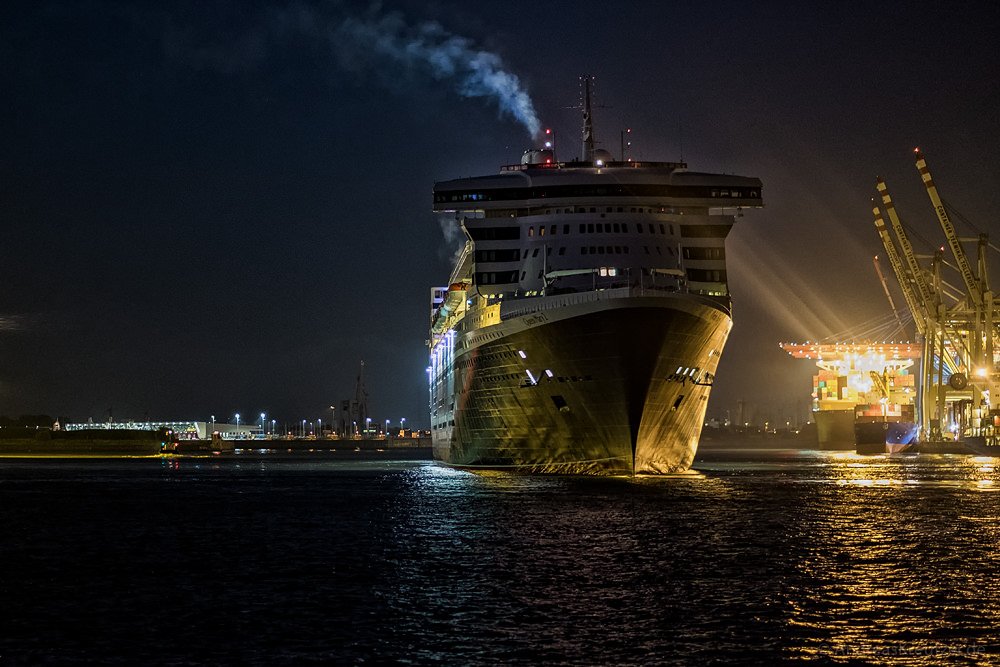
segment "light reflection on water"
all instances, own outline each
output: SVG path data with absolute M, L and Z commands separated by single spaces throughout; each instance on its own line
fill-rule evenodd
M 848 664 L 989 664 L 996 656 L 1000 603 L 995 582 L 1000 534 L 996 459 L 953 456 L 861 456 L 839 452 L 703 450 L 691 473 L 634 479 L 519 475 L 506 472 L 465 472 L 424 461 L 334 460 L 318 456 L 87 462 L 0 461 L 0 521 L 8 538 L 0 543 L 0 608 L 9 610 L 0 631 L 0 653 L 16 662 L 63 661 L 298 663 L 304 661 L 450 663 L 666 664 L 759 663 L 805 659 Z M 122 633 L 136 618 L 158 629 L 151 633 Z

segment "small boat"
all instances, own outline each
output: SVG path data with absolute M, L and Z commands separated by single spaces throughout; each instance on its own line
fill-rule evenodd
M 916 423 L 907 421 L 891 421 L 886 423 L 887 427 L 885 437 L 886 453 L 893 454 L 901 453 L 913 450 L 917 439 L 919 427 Z

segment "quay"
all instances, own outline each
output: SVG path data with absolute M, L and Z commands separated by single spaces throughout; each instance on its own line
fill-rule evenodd
M 347 453 L 389 454 L 396 458 L 401 454 L 416 459 L 430 459 L 432 450 L 430 436 L 417 437 L 363 438 L 289 438 L 230 440 L 224 440 L 217 438 L 213 440 L 176 440 L 163 451 L 174 454 L 203 454 L 207 452 L 222 454 L 237 454 L 250 452 L 264 454 L 326 452 Z
M 366 457 L 432 459 L 431 437 L 421 435 L 381 438 L 268 438 L 224 439 L 217 433 L 213 439 L 179 438 L 170 430 L 96 429 L 68 431 L 43 428 L 1 428 L 0 433 L 0 456 L 20 456 L 68 457 L 79 456 L 101 457 L 169 455 L 183 456 L 187 455 L 304 454 L 319 452 L 359 455 Z

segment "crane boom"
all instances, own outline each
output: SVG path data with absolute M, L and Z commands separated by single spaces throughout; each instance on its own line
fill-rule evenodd
M 887 257 L 894 272 L 905 300 L 913 316 L 914 323 L 918 333 L 923 335 L 927 314 L 925 308 L 918 300 L 913 291 L 912 286 L 905 271 L 886 227 L 879 208 L 876 204 L 872 209 L 875 226 L 885 249 Z M 876 269 L 881 277 L 876 257 L 875 263 Z M 882 278 L 884 288 L 886 282 Z
M 898 310 L 895 304 L 888 287 L 887 282 L 881 269 L 878 257 L 876 254 L 873 258 L 873 263 L 875 270 L 894 315 L 895 318 L 900 325 L 902 325 L 902 321 L 899 315 Z
M 918 263 L 907 234 L 897 213 L 891 196 L 885 183 L 881 177 L 876 178 L 876 188 L 880 194 L 894 232 L 898 241 L 901 254 L 906 263 L 916 290 L 915 294 L 925 311 L 933 309 L 933 302 L 931 290 Z
M 925 185 L 928 194 L 956 261 L 966 287 L 968 297 L 977 308 L 982 305 L 982 296 L 979 284 L 950 219 L 931 176 L 925 160 L 919 149 L 915 149 L 916 166 Z

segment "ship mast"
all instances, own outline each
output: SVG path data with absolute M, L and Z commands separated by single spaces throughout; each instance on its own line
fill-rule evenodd
M 586 162 L 592 162 L 595 145 L 592 120 L 591 89 L 592 77 L 588 75 L 581 77 L 583 88 L 583 98 L 582 102 L 583 110 L 582 158 Z

